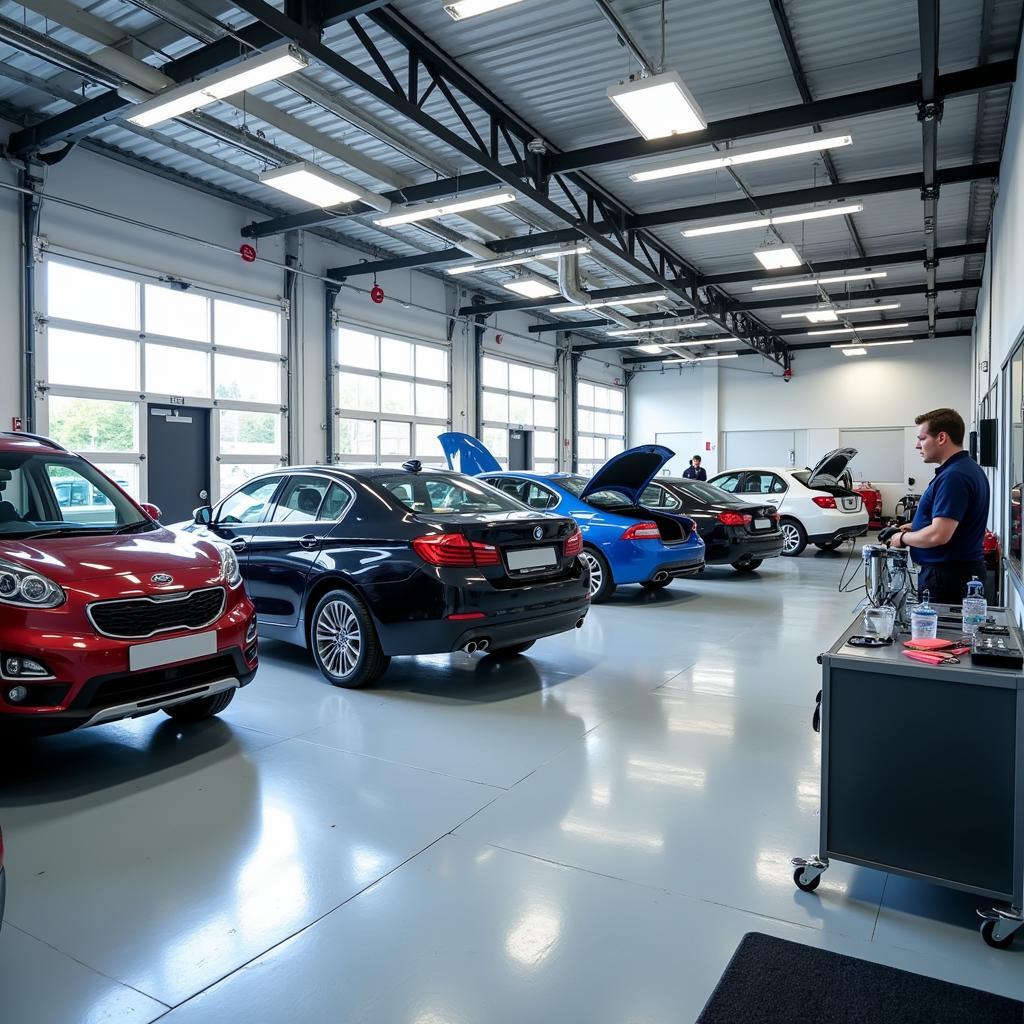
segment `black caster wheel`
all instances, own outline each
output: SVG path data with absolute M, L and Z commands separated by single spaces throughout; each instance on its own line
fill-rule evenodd
M 793 879 L 797 888 L 804 892 L 814 892 L 818 887 L 822 877 L 820 873 L 808 882 L 803 880 L 804 867 L 797 867 L 794 872 Z
M 981 937 L 987 945 L 993 948 L 1003 950 L 1009 949 L 1014 941 L 1015 933 L 1012 933 L 1004 939 L 996 939 L 994 935 L 997 922 L 987 920 L 982 923 L 980 929 Z

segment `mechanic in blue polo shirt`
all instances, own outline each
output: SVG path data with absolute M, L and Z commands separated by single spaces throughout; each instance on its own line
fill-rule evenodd
M 914 562 L 919 565 L 918 592 L 928 591 L 932 602 L 959 605 L 966 593 L 966 585 L 974 575 L 984 581 L 983 540 L 989 513 L 990 493 L 987 476 L 963 448 L 965 423 L 954 409 L 942 408 L 918 416 L 915 421 L 919 428 L 916 445 L 925 463 L 937 464 L 934 478 L 922 496 L 912 523 L 903 527 L 890 541 L 892 547 L 910 547 Z

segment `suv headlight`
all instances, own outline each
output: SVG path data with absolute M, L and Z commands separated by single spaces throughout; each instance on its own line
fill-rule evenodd
M 40 574 L 14 563 L 0 560 L 0 603 L 22 607 L 55 608 L 64 603 L 66 596 L 64 592 L 59 586 Z
M 232 590 L 241 583 L 242 578 L 237 557 L 233 549 L 226 545 L 217 545 L 221 563 L 221 578 Z

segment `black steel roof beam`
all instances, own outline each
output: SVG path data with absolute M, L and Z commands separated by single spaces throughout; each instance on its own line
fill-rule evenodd
M 372 275 L 400 269 L 414 269 L 457 260 L 466 256 L 460 249 L 450 249 L 390 259 L 371 261 L 332 268 L 326 271 L 326 276 L 339 281 L 356 276 Z
M 262 0 L 234 0 L 235 6 L 257 18 L 297 44 L 333 72 L 388 106 L 398 114 L 432 134 L 438 141 L 472 160 L 482 169 L 488 171 L 549 213 L 578 230 L 581 234 L 643 275 L 654 278 L 654 285 L 676 293 L 685 302 L 691 301 L 680 284 L 656 277 L 638 260 L 620 249 L 591 224 L 576 224 L 571 214 L 541 191 L 522 180 L 517 173 L 504 167 L 459 134 L 427 114 L 406 98 L 394 93 L 385 85 L 327 46 L 315 35 Z M 752 319 L 742 325 L 744 339 L 781 364 L 785 363 L 786 346 L 780 337 Z
M 939 19 L 939 0 L 917 0 L 921 62 L 921 98 L 919 102 L 918 117 L 922 127 L 923 181 L 921 196 L 923 209 L 929 325 L 930 331 L 935 329 L 935 286 L 937 263 L 935 256 L 937 237 L 937 209 L 940 187 L 937 165 L 938 125 L 942 118 L 943 104 L 938 85 Z
M 113 89 L 81 104 L 73 109 L 53 116 L 36 125 L 11 134 L 7 150 L 18 157 L 58 141 L 76 141 L 118 116 L 119 112 L 132 104 Z M 158 67 L 159 71 L 179 83 L 213 71 L 238 59 L 241 51 L 246 46 L 256 51 L 266 49 L 283 42 L 285 37 L 258 21 L 239 29 L 232 34 Z M 323 0 L 324 27 L 383 6 L 389 1 L 355 2 L 351 0 Z
M 814 261 L 815 274 L 819 276 L 841 271 L 863 269 L 868 270 L 876 267 L 923 262 L 925 258 L 925 249 L 895 253 L 866 256 L 862 258 L 830 261 Z M 703 277 L 702 283 L 710 285 L 724 285 L 748 281 L 781 281 L 792 276 L 792 271 L 787 269 L 780 271 L 753 270 Z M 961 245 L 936 248 L 936 258 L 940 260 L 960 258 L 985 253 L 985 243 L 970 243 Z M 801 281 L 794 279 L 793 284 L 798 285 Z M 809 293 L 812 301 L 815 293 Z
M 705 130 L 653 141 L 637 138 L 600 144 L 551 156 L 551 173 L 561 173 L 628 160 L 635 161 L 726 141 L 779 132 L 826 122 L 837 121 L 917 104 L 921 96 L 920 83 L 916 80 L 842 96 L 713 122 Z M 1016 74 L 1015 61 L 1005 60 L 938 76 L 939 95 L 944 96 L 960 95 L 1014 83 Z

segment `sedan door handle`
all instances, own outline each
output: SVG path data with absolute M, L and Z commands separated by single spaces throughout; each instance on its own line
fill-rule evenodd
M 247 543 L 246 539 L 236 538 L 230 541 L 230 546 L 234 551 L 239 553 L 245 550 Z
M 302 548 L 306 550 L 312 550 L 318 547 L 322 539 L 314 535 L 305 535 L 300 539 L 299 543 Z

